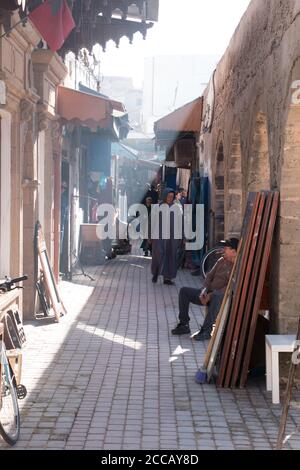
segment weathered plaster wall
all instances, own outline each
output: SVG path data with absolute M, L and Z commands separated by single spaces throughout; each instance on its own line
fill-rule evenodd
M 275 329 L 284 332 L 293 330 L 300 311 L 300 299 L 297 294 L 300 289 L 300 265 L 298 258 L 300 251 L 300 100 L 292 102 L 292 97 L 296 90 L 291 88 L 293 82 L 300 79 L 300 0 L 252 0 L 250 5 L 234 35 L 225 54 L 217 68 L 215 76 L 215 106 L 212 132 L 203 135 L 204 147 L 200 157 L 201 162 L 210 178 L 212 186 L 212 210 L 217 210 L 216 189 L 217 155 L 221 142 L 224 150 L 225 210 L 225 231 L 227 235 L 239 233 L 242 210 L 245 206 L 248 191 L 262 189 L 279 189 L 281 193 L 281 204 L 276 231 L 276 239 L 274 243 L 272 277 L 273 308 L 276 314 Z
M 8 239 L 0 240 L 2 250 L 6 250 L 10 255 L 10 261 L 3 266 L 7 275 L 16 276 L 25 273 L 29 276 L 23 296 L 23 309 L 25 318 L 33 318 L 36 306 L 34 236 L 35 226 L 39 213 L 44 212 L 44 218 L 53 231 L 48 237 L 50 242 L 53 237 L 54 226 L 53 221 L 53 208 L 47 210 L 45 201 L 53 201 L 54 188 L 52 163 L 53 157 L 53 137 L 50 130 L 50 137 L 42 140 L 38 138 L 58 117 L 56 113 L 56 87 L 65 76 L 67 71 L 60 58 L 50 51 L 42 49 L 34 49 L 40 41 L 40 36 L 28 22 L 25 28 L 20 24 L 12 30 L 9 37 L 5 37 L 0 40 L 0 79 L 5 83 L 6 91 L 6 103 L 1 105 L 1 112 L 3 116 L 9 116 L 10 128 L 1 134 L 1 158 L 10 157 L 10 177 L 5 182 L 10 188 L 10 207 L 6 208 L 10 211 L 10 220 L 6 216 L 4 229 Z M 6 190 L 2 181 L 1 190 L 1 199 Z M 16 12 L 12 18 L 13 22 L 18 22 L 18 16 Z M 40 212 L 39 207 L 41 203 L 45 204 L 44 210 Z M 39 148 L 43 141 L 44 149 Z M 43 186 L 41 182 L 39 178 L 43 178 Z M 50 246 L 50 256 L 53 251 Z

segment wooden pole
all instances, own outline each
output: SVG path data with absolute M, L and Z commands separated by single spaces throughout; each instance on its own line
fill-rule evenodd
M 54 212 L 53 216 L 54 234 L 54 244 L 53 265 L 54 277 L 57 284 L 59 280 L 59 272 L 60 250 L 60 235 L 61 226 L 60 228 L 61 208 L 61 143 L 61 129 L 59 120 L 52 123 L 52 138 L 53 152 L 54 170 L 53 168 L 54 176 Z
M 288 414 L 291 399 L 292 389 L 294 382 L 295 375 L 297 364 L 291 359 L 288 381 L 285 393 L 284 404 L 280 422 L 278 437 L 277 441 L 276 450 L 282 450 L 285 432 Z M 297 336 L 296 338 L 298 342 L 300 339 L 300 317 L 299 322 Z M 299 348 L 299 343 L 297 343 L 295 351 Z

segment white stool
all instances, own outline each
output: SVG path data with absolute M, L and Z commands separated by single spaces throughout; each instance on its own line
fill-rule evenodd
M 266 385 L 267 391 L 272 391 L 272 403 L 276 404 L 280 404 L 279 377 L 279 352 L 294 352 L 296 345 L 296 335 L 266 335 L 265 339 L 266 347 Z

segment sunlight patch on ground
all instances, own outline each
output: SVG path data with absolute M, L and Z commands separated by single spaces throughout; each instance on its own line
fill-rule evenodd
M 170 363 L 176 361 L 179 357 L 185 353 L 190 351 L 190 349 L 184 349 L 180 346 L 182 345 L 178 345 L 178 346 L 174 351 L 169 359 L 169 361 Z
M 283 442 L 283 444 L 285 444 L 295 435 L 299 434 L 300 430 L 300 428 L 296 428 L 295 431 L 286 436 Z
M 77 316 L 88 302 L 90 298 L 94 292 L 96 286 L 88 286 L 81 284 L 65 282 L 60 283 L 60 291 L 62 300 L 67 299 L 67 302 L 64 302 L 67 310 L 67 315 L 64 317 L 67 318 L 70 313 L 72 317 Z
M 174 357 L 170 357 L 169 360 L 170 363 L 175 362 L 178 358 L 178 356 Z
M 132 254 L 131 256 L 130 254 L 131 257 L 139 259 L 151 259 L 151 256 L 145 257 L 147 256 L 141 255 Z
M 113 342 L 119 344 L 123 345 L 132 349 L 139 350 L 142 348 L 143 344 L 139 342 L 129 338 L 127 338 L 121 335 L 118 335 L 114 333 L 100 328 L 96 328 L 92 326 L 87 326 L 86 324 L 78 323 L 77 328 L 94 335 L 98 336 L 102 338 Z
M 144 266 L 139 265 L 135 264 L 132 264 L 131 262 L 130 266 L 135 267 L 142 269 L 145 269 Z

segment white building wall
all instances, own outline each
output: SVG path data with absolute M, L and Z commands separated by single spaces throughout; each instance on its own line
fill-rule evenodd
M 100 64 L 94 71 L 94 75 L 82 62 L 75 58 L 75 55 L 70 51 L 66 56 L 65 60 L 65 64 L 68 69 L 68 74 L 64 81 L 64 86 L 74 89 L 78 90 L 80 83 L 96 91 L 98 86 L 96 77 L 100 77 Z

